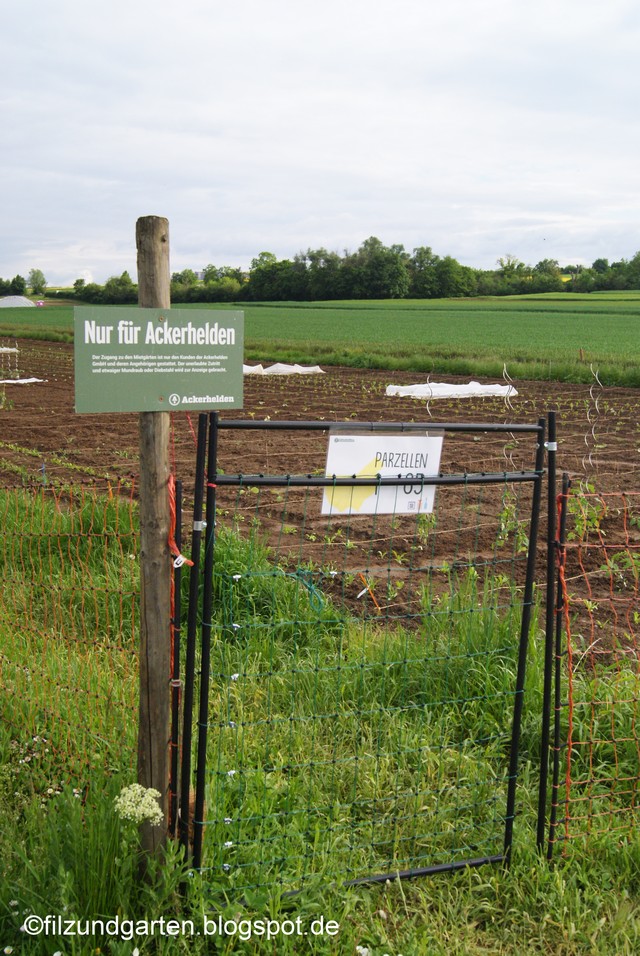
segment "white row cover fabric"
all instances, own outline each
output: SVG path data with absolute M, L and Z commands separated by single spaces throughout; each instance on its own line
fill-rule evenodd
M 269 367 L 264 367 L 260 364 L 256 366 L 243 365 L 243 373 L 246 375 L 278 375 L 301 374 L 324 374 L 324 371 L 318 366 L 302 366 L 297 364 L 291 365 L 283 363 L 277 363 Z
M 0 380 L 0 385 L 17 384 L 27 384 L 42 383 L 46 381 L 36 378 L 26 378 L 24 379 L 10 379 Z
M 14 308 L 17 307 L 36 307 L 34 303 L 24 296 L 7 296 L 0 299 L 0 307 Z
M 466 384 L 431 383 L 402 386 L 388 385 L 386 389 L 386 396 L 412 397 L 425 399 L 497 396 L 508 398 L 517 396 L 518 392 L 512 385 L 491 384 L 485 385 L 472 381 Z

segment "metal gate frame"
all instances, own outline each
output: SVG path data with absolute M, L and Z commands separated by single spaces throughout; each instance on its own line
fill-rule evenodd
M 201 869 L 204 822 L 205 783 L 212 618 L 212 582 L 215 539 L 216 489 L 221 486 L 354 487 L 371 484 L 398 486 L 406 483 L 406 477 L 356 478 L 219 474 L 217 464 L 219 433 L 224 430 L 289 431 L 293 430 L 324 431 L 337 428 L 406 433 L 419 430 L 488 433 L 529 433 L 537 437 L 534 468 L 528 471 L 450 474 L 421 479 L 424 485 L 531 483 L 532 489 L 530 524 L 511 729 L 503 850 L 498 854 L 382 874 L 367 875 L 345 882 L 344 886 L 387 882 L 497 863 L 509 864 L 512 851 L 520 741 L 529 635 L 531 622 L 545 453 L 548 452 L 549 492 L 547 583 L 547 616 L 540 786 L 538 809 L 538 844 L 544 840 L 546 810 L 555 614 L 553 586 L 549 587 L 549 579 L 553 580 L 555 528 L 555 413 L 549 413 L 549 442 L 545 441 L 547 420 L 540 418 L 536 424 L 394 423 L 226 420 L 214 412 L 199 415 L 191 556 L 194 565 L 190 579 L 184 681 L 180 809 L 177 814 L 178 837 L 195 870 Z M 195 796 L 191 788 L 195 673 L 198 621 L 198 573 L 203 542 L 205 551 L 201 627 L 201 663 L 196 752 L 196 777 Z

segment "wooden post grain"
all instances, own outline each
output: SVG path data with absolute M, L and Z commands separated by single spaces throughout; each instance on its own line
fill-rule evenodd
M 169 546 L 170 517 L 169 498 L 169 412 L 141 412 L 139 418 L 140 480 L 141 600 L 140 629 L 140 691 L 138 747 L 138 782 L 147 788 L 152 787 L 160 792 L 163 811 L 168 821 L 171 651 L 170 646 L 170 615 L 171 566 Z M 169 234 L 168 221 L 160 217 L 150 216 L 139 219 L 136 225 L 136 238 L 139 294 L 138 301 L 141 308 L 170 308 Z M 141 828 L 142 849 L 149 854 L 156 854 L 166 841 L 167 825 L 153 827 L 146 823 Z

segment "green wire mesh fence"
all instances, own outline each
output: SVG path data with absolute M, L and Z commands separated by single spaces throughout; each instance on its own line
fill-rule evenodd
M 603 835 L 623 841 L 634 840 L 640 817 L 640 495 L 637 491 L 601 494 L 586 486 L 569 489 L 567 480 L 559 502 L 564 534 L 559 548 L 556 657 L 555 718 L 551 820 L 548 854 L 551 858 L 556 844 L 565 852 L 576 846 L 586 847 Z
M 528 622 L 535 613 L 532 572 L 541 464 L 542 427 L 445 431 L 442 475 L 438 476 L 432 513 L 321 514 L 325 480 L 315 464 L 311 476 L 234 475 L 221 428 L 220 457 L 227 474 L 213 470 L 207 489 L 216 502 L 203 555 L 210 560 L 211 610 L 207 680 L 191 684 L 205 704 L 195 723 L 194 745 L 181 745 L 193 764 L 183 780 L 182 815 L 202 873 L 224 892 L 275 884 L 289 891 L 318 878 L 352 882 L 508 859 L 518 806 L 515 789 L 519 746 L 534 763 L 540 746 L 539 673 L 530 669 L 526 698 L 522 691 Z M 43 796 L 65 783 L 85 789 L 95 768 L 135 773 L 139 543 L 137 505 L 130 485 L 105 483 L 4 489 L 0 494 L 2 728 L 11 737 L 12 769 L 25 774 Z M 567 849 L 613 831 L 630 840 L 638 821 L 638 494 L 601 494 L 582 488 L 563 496 L 569 511 L 557 607 L 555 727 L 548 753 L 552 762 L 550 855 L 558 841 Z M 280 464 L 285 450 L 278 431 L 265 431 L 255 445 Z M 202 629 L 205 576 L 200 569 L 195 579 L 195 621 Z M 194 673 L 203 671 L 200 643 L 194 649 Z M 201 805 L 187 809 L 192 790 L 197 790 Z M 192 583 L 183 567 L 183 598 Z
M 93 767 L 113 768 L 134 767 L 137 712 L 137 627 L 139 582 L 137 510 L 130 489 L 116 483 L 99 486 L 20 488 L 0 490 L 0 677 L 4 690 L 0 713 L 4 732 L 9 734 L 16 769 L 28 772 L 34 788 L 46 798 L 67 782 L 79 790 L 87 788 Z

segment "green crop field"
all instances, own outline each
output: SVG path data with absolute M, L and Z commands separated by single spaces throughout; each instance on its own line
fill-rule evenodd
M 571 294 L 439 300 L 338 301 L 313 303 L 247 303 L 228 305 L 211 304 L 211 308 L 242 308 L 245 313 L 245 343 L 247 360 L 333 364 L 481 376 L 502 375 L 505 364 L 512 378 L 583 382 L 591 382 L 595 371 L 604 385 L 640 386 L 640 292 Z M 73 308 L 52 305 L 40 310 L 6 309 L 0 315 L 0 336 L 22 336 L 71 341 L 73 332 Z
M 501 375 L 505 362 L 512 377 L 569 381 L 592 381 L 591 364 L 598 370 L 602 381 L 610 384 L 640 385 L 638 334 L 640 326 L 640 293 L 634 296 L 549 296 L 506 298 L 367 302 L 341 302 L 314 304 L 248 306 L 247 313 L 247 354 L 249 358 L 285 359 L 291 361 L 324 361 L 328 363 L 480 375 Z

